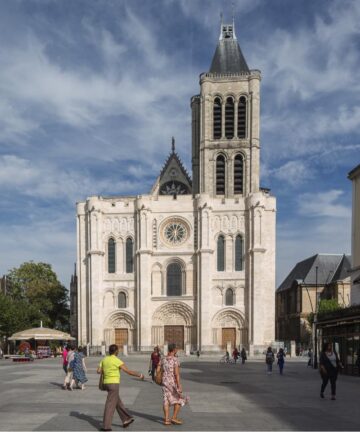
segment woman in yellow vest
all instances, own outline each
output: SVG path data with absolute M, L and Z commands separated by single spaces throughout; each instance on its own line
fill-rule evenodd
M 112 419 L 116 408 L 125 429 L 128 426 L 135 420 L 126 410 L 119 396 L 120 370 L 125 372 L 130 375 L 137 377 L 143 380 L 144 378 L 144 374 L 129 370 L 124 363 L 124 362 L 117 357 L 119 351 L 117 345 L 114 344 L 109 346 L 109 355 L 102 359 L 96 372 L 103 375 L 103 381 L 105 389 L 108 393 L 104 411 L 102 431 L 111 431 Z

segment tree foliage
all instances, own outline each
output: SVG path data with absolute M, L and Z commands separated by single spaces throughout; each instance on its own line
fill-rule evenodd
M 8 337 L 14 333 L 29 328 L 39 326 L 40 321 L 43 317 L 38 308 L 34 305 L 23 299 L 14 300 L 10 297 L 0 293 L 0 335 Z
M 0 296 L 0 334 L 8 336 L 15 332 L 28 328 L 40 326 L 40 322 L 42 319 L 44 326 L 68 331 L 69 327 L 69 316 L 68 291 L 59 281 L 56 274 L 52 269 L 50 264 L 42 263 L 36 263 L 31 261 L 23 263 L 19 268 L 14 268 L 10 270 L 7 276 L 8 284 L 8 295 L 4 295 Z
M 329 312 L 330 312 L 341 309 L 342 307 L 338 302 L 336 299 L 323 299 L 319 301 L 318 308 L 318 314 L 323 314 Z M 315 317 L 315 314 L 312 312 L 307 315 L 307 319 L 311 327 L 313 325 Z
M 322 299 L 319 303 L 318 309 L 318 313 L 320 314 L 324 313 L 329 312 L 340 309 L 341 307 L 336 299 Z

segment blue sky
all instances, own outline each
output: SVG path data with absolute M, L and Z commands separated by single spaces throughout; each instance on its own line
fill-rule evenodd
M 58 0 L 0 0 L 0 169 L 0 274 L 30 259 L 51 263 L 64 284 L 68 285 L 76 255 L 76 203 L 91 195 L 138 194 L 148 192 L 170 150 L 171 135 L 176 136 L 177 150 L 190 172 L 191 166 L 190 97 L 199 92 L 198 75 L 209 69 L 219 34 L 219 15 L 222 10 L 226 19 L 231 17 L 231 1 L 185 0 Z M 249 67 L 262 70 L 261 129 L 261 185 L 270 188 L 277 199 L 277 285 L 281 282 L 296 262 L 315 253 L 350 253 L 351 185 L 346 173 L 360 162 L 360 84 L 358 79 L 360 66 L 360 1 L 342 1 L 236 0 L 235 7 L 237 36 Z

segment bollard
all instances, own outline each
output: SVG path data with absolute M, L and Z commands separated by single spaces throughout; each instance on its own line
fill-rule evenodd
M 128 356 L 128 345 L 125 344 L 123 347 L 123 356 Z

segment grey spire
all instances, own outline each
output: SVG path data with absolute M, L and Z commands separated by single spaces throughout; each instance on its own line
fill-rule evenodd
M 211 65 L 209 72 L 217 74 L 249 73 L 249 69 L 236 38 L 234 16 L 232 24 L 223 24 L 221 15 L 221 28 L 219 40 Z

